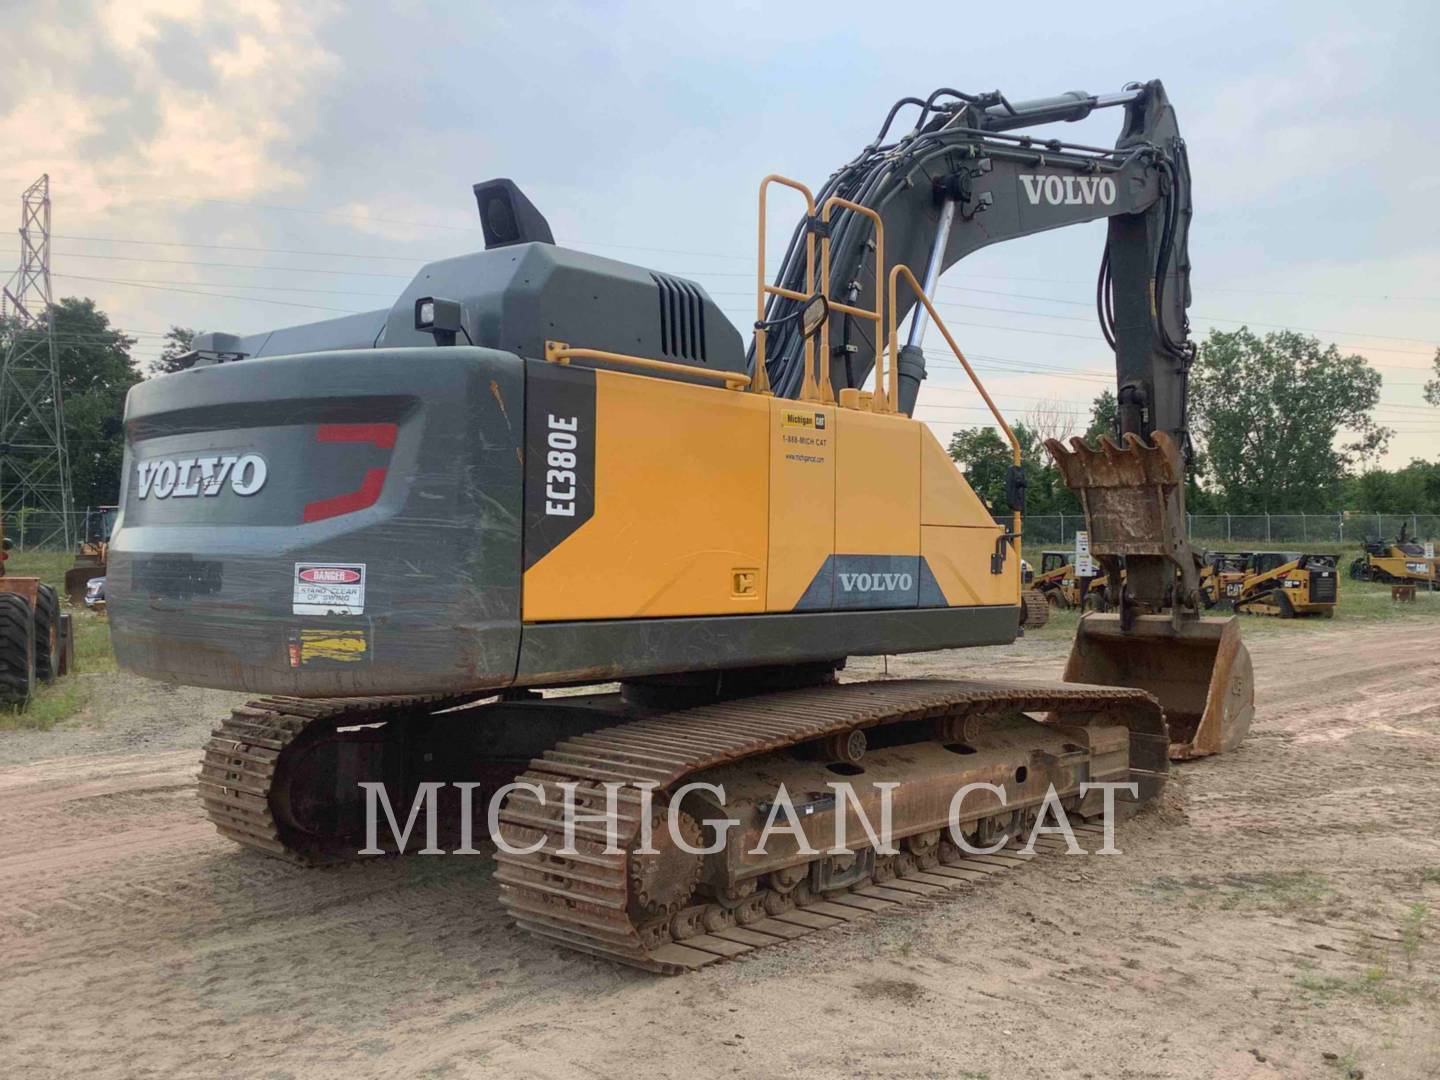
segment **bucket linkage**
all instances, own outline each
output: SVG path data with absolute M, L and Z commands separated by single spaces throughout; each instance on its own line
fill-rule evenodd
M 1095 450 L 1076 437 L 1068 448 L 1053 438 L 1044 444 L 1084 509 L 1092 553 L 1098 558 L 1112 582 L 1121 582 L 1116 614 L 1089 613 L 1082 617 L 1064 674 L 1066 681 L 1146 689 L 1162 703 L 1170 729 L 1170 758 L 1180 760 L 1228 751 L 1241 743 L 1254 716 L 1254 672 L 1235 617 L 1201 617 L 1199 593 L 1199 561 L 1186 536 L 1183 498 L 1184 464 L 1177 447 L 1164 432 L 1154 432 L 1150 444 L 1133 433 L 1124 435 L 1122 446 L 1103 436 Z

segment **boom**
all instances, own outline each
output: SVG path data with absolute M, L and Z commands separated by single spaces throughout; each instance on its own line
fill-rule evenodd
M 1173 108 L 1158 80 L 1103 96 L 1077 92 L 1012 104 L 999 92 L 971 96 L 947 88 L 896 103 L 873 142 L 829 178 L 816 203 L 836 194 L 875 211 L 883 223 L 887 261 L 925 268 L 923 287 L 932 296 L 941 273 L 965 256 L 990 244 L 1102 218 L 1110 224 L 1097 282 L 1096 305 L 1103 335 L 1115 351 L 1117 410 L 1115 431 L 1123 446 L 1144 445 L 1154 460 L 1106 458 L 1116 469 L 1095 469 L 1086 448 L 1050 447 L 1069 482 L 1085 503 L 1096 552 L 1117 581 L 1122 557 L 1130 564 L 1128 593 L 1141 610 L 1198 609 L 1198 559 L 1184 538 L 1183 479 L 1191 453 L 1186 407 L 1188 371 L 1194 355 L 1186 312 L 1190 299 L 1188 233 L 1192 210 L 1188 161 Z M 830 294 L 858 307 L 873 307 L 874 224 L 859 212 L 843 211 L 829 226 L 832 243 Z M 803 341 L 793 298 L 773 296 L 765 320 L 776 328 L 768 341 L 767 371 L 777 394 L 794 396 L 803 378 Z M 831 313 L 831 383 L 836 387 L 861 387 L 874 367 L 876 343 L 872 325 L 842 313 Z M 1114 148 L 1094 147 L 1026 133 L 1025 128 L 1083 119 L 1099 108 L 1124 108 L 1124 123 Z M 911 413 L 927 369 L 921 343 L 927 313 L 917 307 L 898 360 L 901 411 Z M 793 291 L 803 290 L 805 234 L 824 226 L 807 217 L 795 229 L 775 282 Z M 890 137 L 898 112 L 908 104 L 919 108 L 919 120 L 907 134 Z M 1137 487 L 1163 490 L 1159 505 L 1138 506 Z M 908 315 L 915 298 L 901 293 L 898 316 Z M 1122 618 L 1131 623 L 1131 604 L 1122 597 Z

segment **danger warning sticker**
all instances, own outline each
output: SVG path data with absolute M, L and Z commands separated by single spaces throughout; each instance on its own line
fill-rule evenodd
M 303 562 L 295 564 L 293 592 L 293 613 L 299 615 L 358 615 L 364 612 L 366 564 L 348 564 Z

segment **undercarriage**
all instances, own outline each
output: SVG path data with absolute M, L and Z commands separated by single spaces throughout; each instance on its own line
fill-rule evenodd
M 495 858 L 502 902 L 520 926 L 541 937 L 656 972 L 677 973 L 919 895 L 927 895 L 1017 861 L 1013 846 L 1048 808 L 1081 825 L 1106 813 L 1106 784 L 1135 786 L 1108 794 L 1115 812 L 1125 817 L 1160 793 L 1167 775 L 1168 732 L 1158 703 L 1143 691 L 1105 687 L 933 680 L 811 685 L 673 710 L 630 704 L 621 693 L 468 702 L 456 697 L 333 699 L 262 698 L 236 710 L 208 743 L 201 772 L 201 799 L 220 832 L 243 845 L 307 866 L 395 850 L 395 836 L 376 829 L 373 785 L 383 785 L 395 827 L 426 797 L 443 830 L 410 820 L 407 850 L 476 852 L 492 798 L 498 809 Z

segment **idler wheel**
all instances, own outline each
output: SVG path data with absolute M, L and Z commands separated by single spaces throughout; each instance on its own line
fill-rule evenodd
M 651 844 L 654 854 L 631 854 L 629 860 L 630 909 L 644 920 L 663 915 L 668 928 L 670 917 L 680 910 L 693 894 L 701 876 L 703 865 L 703 856 L 689 853 L 678 846 L 668 826 L 665 809 L 657 808 L 652 813 Z M 701 826 L 691 817 L 683 812 L 678 814 L 677 829 L 684 841 L 692 847 L 698 847 L 702 837 Z

